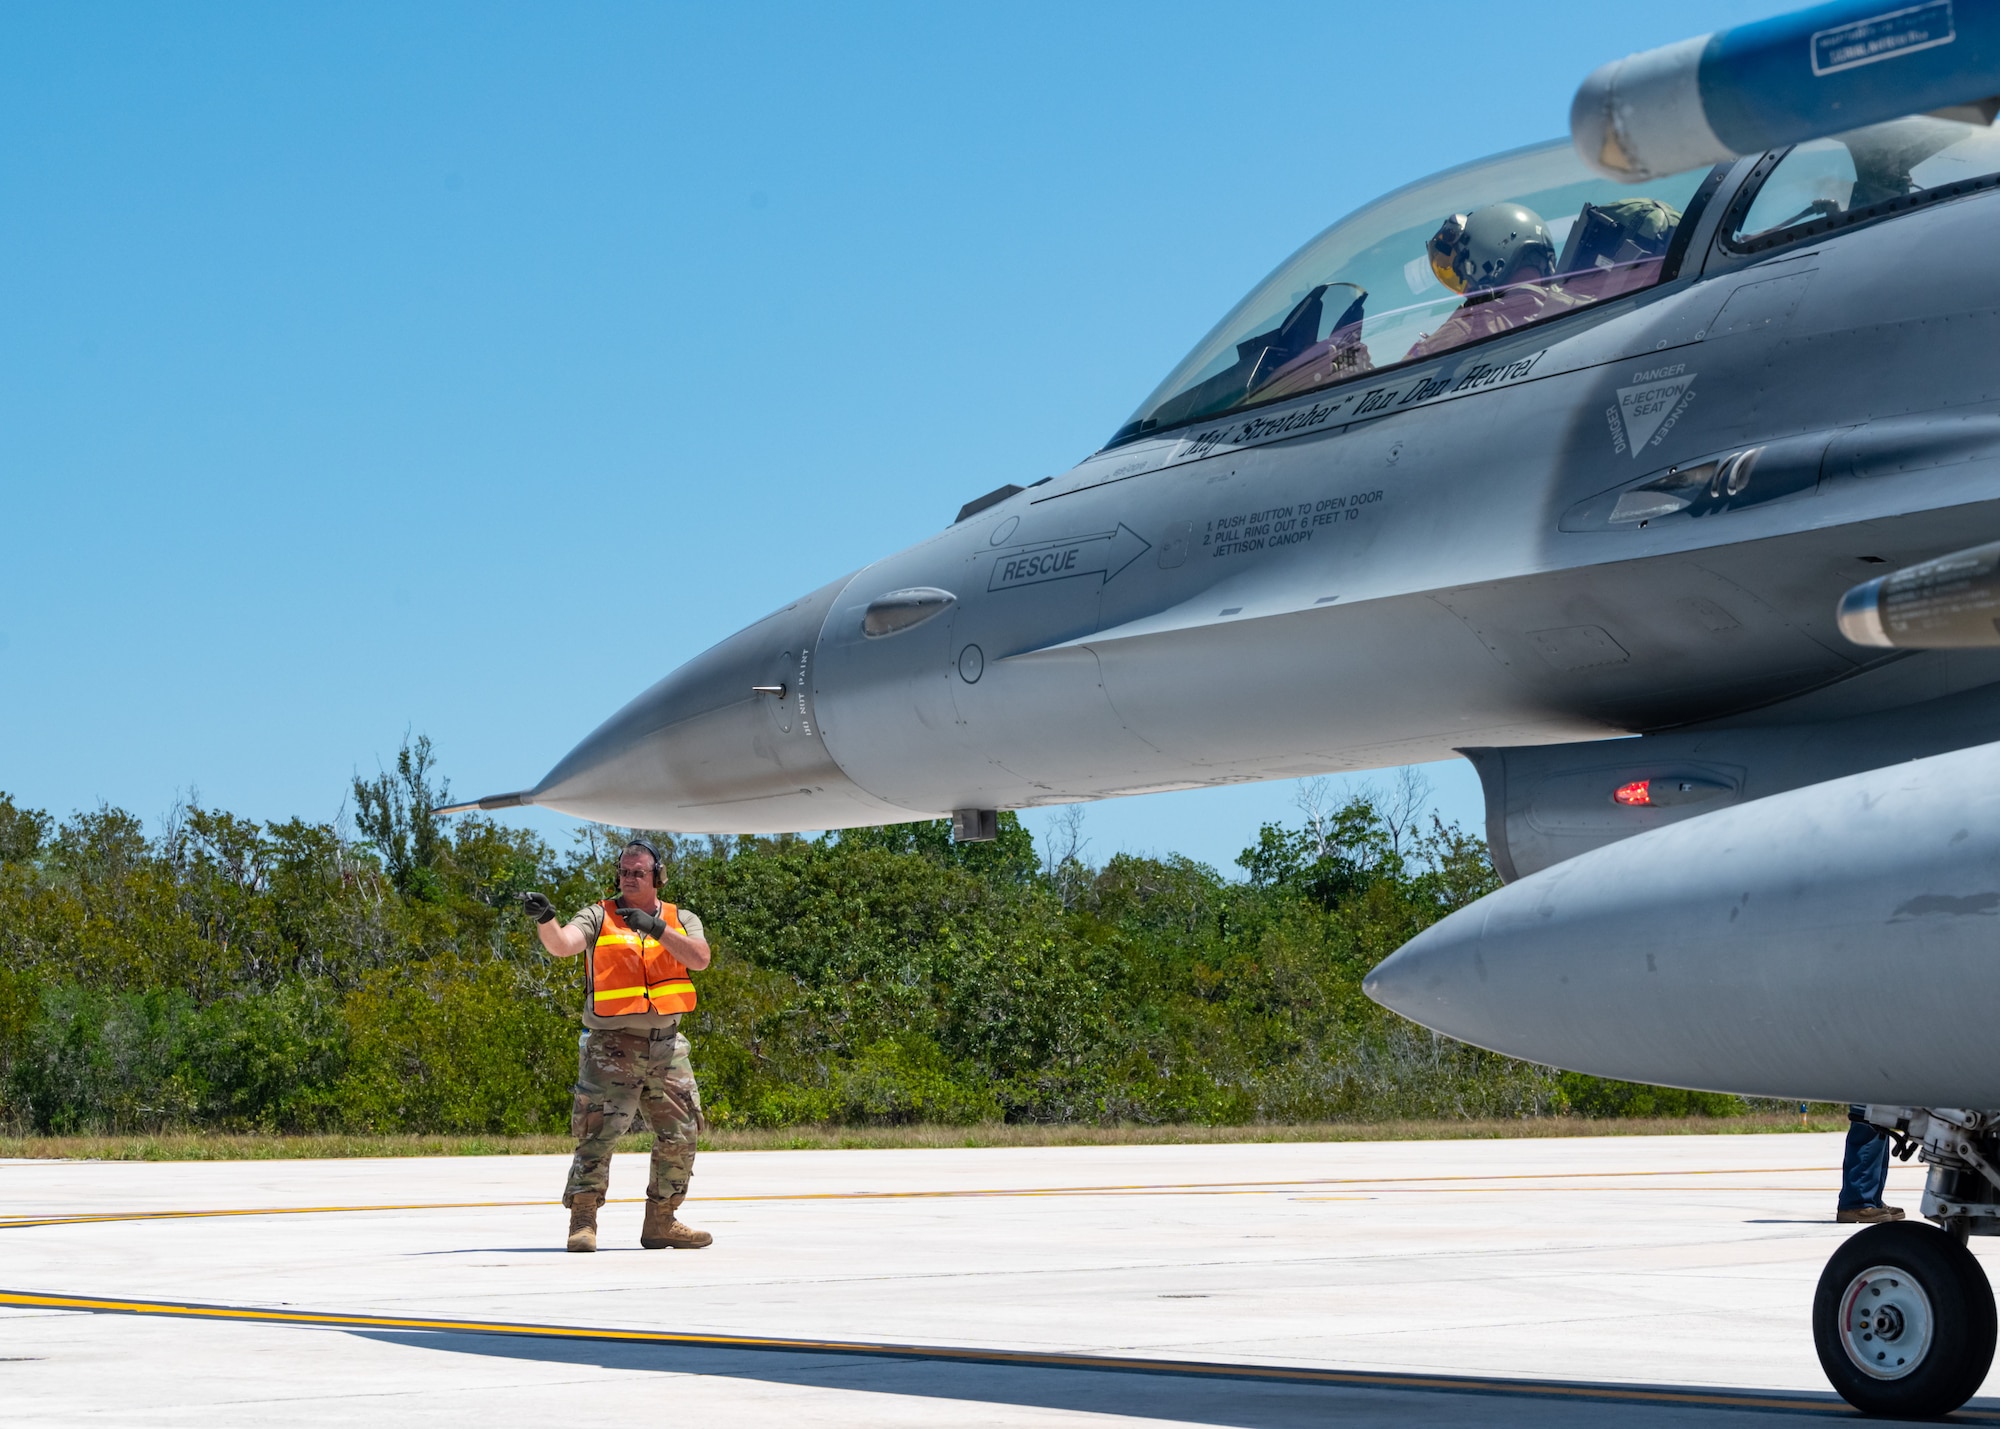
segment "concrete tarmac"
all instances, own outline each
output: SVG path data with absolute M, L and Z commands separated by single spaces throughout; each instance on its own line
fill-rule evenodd
M 1210 1425 L 1257 1429 L 1418 1424 L 1732 1426 L 1851 1415 L 1827 1390 L 1813 1353 L 1807 1312 L 1819 1270 L 1848 1230 L 1832 1223 L 1840 1137 L 1745 1135 L 1436 1142 L 703 1154 L 684 1218 L 717 1236 L 709 1250 L 642 1252 L 637 1245 L 646 1158 L 618 1157 L 596 1256 L 564 1254 L 563 1159 L 542 1157 L 220 1163 L 0 1162 L 0 1420 L 13 1424 L 489 1426 L 652 1415 L 733 1426 Z M 1889 1199 L 1916 1208 L 1922 1173 L 1898 1165 Z M 2000 1400 L 1982 1397 L 1959 1417 L 2000 1424 Z M 1995 1243 L 1972 1242 L 1996 1280 Z

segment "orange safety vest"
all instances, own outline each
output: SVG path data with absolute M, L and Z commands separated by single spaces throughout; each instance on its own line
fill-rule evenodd
M 599 1016 L 621 1016 L 654 1012 L 664 1014 L 684 1013 L 696 1007 L 696 992 L 685 966 L 659 942 L 632 929 L 621 919 L 615 898 L 602 901 L 604 919 L 590 958 L 589 999 L 591 1010 Z M 673 904 L 663 902 L 658 914 L 672 932 L 686 935 Z

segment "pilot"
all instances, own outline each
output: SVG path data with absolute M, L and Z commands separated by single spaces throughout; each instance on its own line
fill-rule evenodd
M 1425 247 L 1432 270 L 1450 290 L 1464 294 L 1466 300 L 1439 328 L 1419 339 L 1406 354 L 1409 361 L 1435 355 L 1587 303 L 1551 282 L 1558 252 L 1545 224 L 1533 210 L 1507 201 L 1447 218 Z
M 1463 214 L 1453 214 L 1447 218 L 1425 246 L 1430 268 L 1438 281 L 1454 292 L 1464 292 L 1464 284 L 1455 267 L 1456 252 L 1463 239 L 1467 217 Z
M 703 1118 L 687 1040 L 679 1031 L 681 1016 L 697 1004 L 690 971 L 708 968 L 712 954 L 698 917 L 659 898 L 664 863 L 653 844 L 635 837 L 620 852 L 615 896 L 587 906 L 561 926 L 551 901 L 538 891 L 522 895 L 522 907 L 536 922 L 541 945 L 555 958 L 586 954 L 584 1024 L 587 1030 L 576 1091 L 581 1102 L 579 1139 L 562 1201 L 570 1209 L 569 1252 L 596 1250 L 596 1214 L 605 1197 L 616 1139 L 637 1111 L 655 1133 L 641 1243 L 643 1248 L 704 1248 L 713 1236 L 677 1221 L 676 1214 L 687 1194 Z
M 1845 1224 L 1871 1224 L 1904 1220 L 1905 1214 L 1901 1208 L 1885 1205 L 1882 1198 L 1886 1188 L 1889 1144 L 1888 1132 L 1866 1121 L 1866 1106 L 1852 1105 L 1849 1109 L 1849 1127 L 1844 1150 L 1842 1181 L 1837 1203 L 1837 1222 Z

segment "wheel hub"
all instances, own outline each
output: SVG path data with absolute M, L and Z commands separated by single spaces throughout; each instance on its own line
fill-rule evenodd
M 1923 1363 L 1932 1339 L 1933 1316 L 1929 1298 L 1905 1269 L 1879 1265 L 1863 1271 L 1851 1281 L 1842 1298 L 1841 1343 L 1853 1365 L 1875 1379 L 1895 1380 L 1914 1372 Z

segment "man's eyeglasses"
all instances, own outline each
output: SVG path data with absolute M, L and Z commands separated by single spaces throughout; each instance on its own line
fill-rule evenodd
M 646 869 L 619 869 L 619 879 L 650 879 L 652 870 Z

